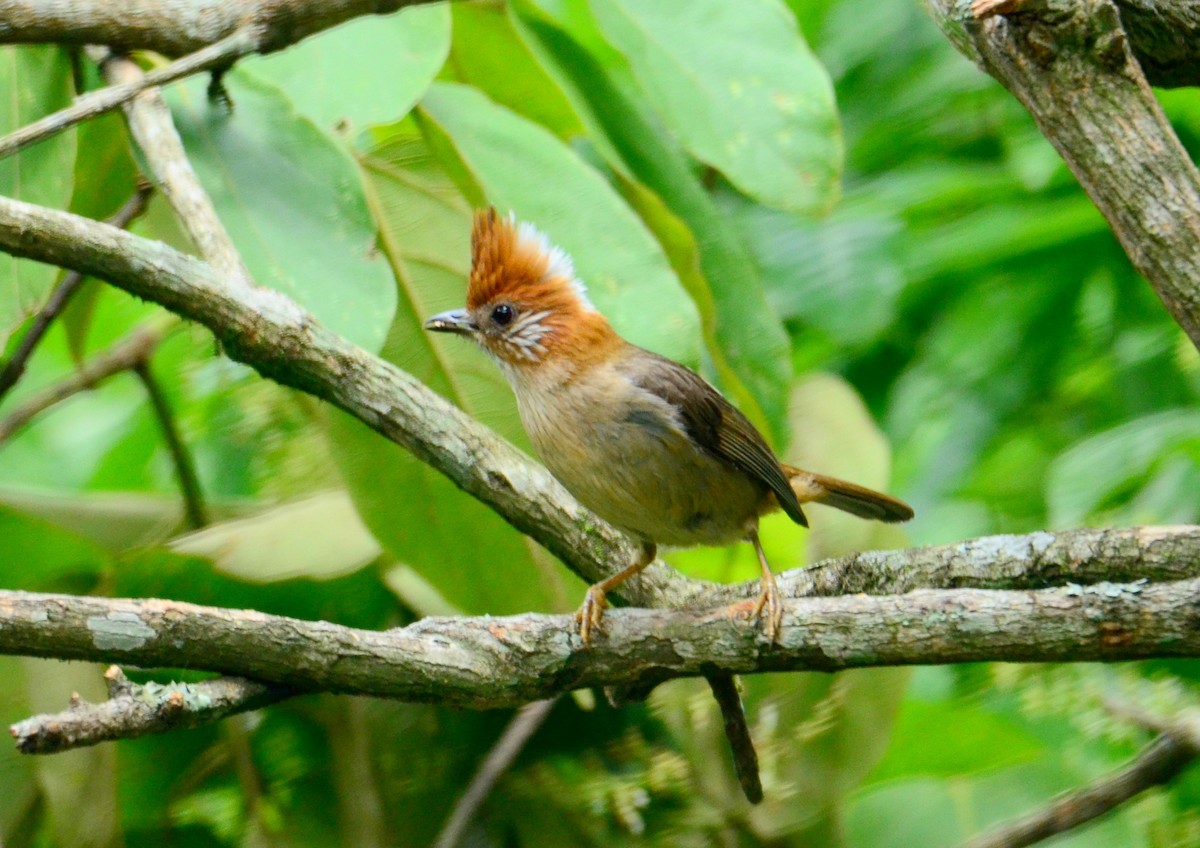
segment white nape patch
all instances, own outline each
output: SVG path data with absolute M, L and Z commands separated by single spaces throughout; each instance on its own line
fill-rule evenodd
M 529 222 L 516 222 L 514 213 L 510 213 L 510 221 L 516 224 L 518 240 L 523 244 L 531 244 L 549 258 L 546 276 L 557 277 L 561 276 L 567 280 L 585 308 L 591 311 L 596 311 L 588 296 L 585 284 L 576 277 L 572 259 L 566 252 L 551 243 L 547 235 Z

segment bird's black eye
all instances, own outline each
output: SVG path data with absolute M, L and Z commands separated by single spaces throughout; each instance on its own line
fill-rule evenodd
M 510 324 L 516 316 L 516 310 L 512 305 L 505 303 L 494 307 L 491 313 L 491 319 L 497 326 L 504 327 Z

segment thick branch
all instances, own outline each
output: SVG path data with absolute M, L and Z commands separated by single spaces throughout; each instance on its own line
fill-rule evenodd
M 129 681 L 117 666 L 112 666 L 105 674 L 110 699 L 94 705 L 74 698 L 69 709 L 57 714 L 36 716 L 11 726 L 10 731 L 20 752 L 46 754 L 97 743 L 198 726 L 216 721 L 235 713 L 259 708 L 286 698 L 292 693 L 285 689 L 239 678 L 217 678 L 196 683 L 136 684 Z
M 684 676 L 806 670 L 831 671 L 860 667 L 988 661 L 1070 662 L 1200 656 L 1200 578 L 1157 584 L 1099 584 L 1032 591 L 922 590 L 899 596 L 856 595 L 786 600 L 780 640 L 769 645 L 753 621 L 751 599 L 733 607 L 687 610 L 618 609 L 605 618 L 605 635 L 583 650 L 569 615 L 524 615 L 508 617 L 428 618 L 398 630 L 374 632 L 262 614 L 159 600 L 127 600 L 0 591 L 0 653 L 204 669 L 304 690 L 326 690 L 479 708 L 514 706 L 584 687 L 637 686 Z
M 68 3 L 48 3 L 43 0 L 0 0 L 0 43 L 43 42 L 80 45 L 103 44 L 119 50 L 150 49 L 170 57 L 190 53 L 226 37 L 247 24 L 263 31 L 262 52 L 282 49 L 310 35 L 362 15 L 391 13 L 407 6 L 433 0 L 123 0 L 118 4 L 107 0 L 74 0 Z
M 1131 47 L 1149 83 L 1163 88 L 1200 85 L 1200 7 L 1190 2 L 1162 2 L 1158 0 L 1114 0 Z M 1024 12 L 1038 13 L 1054 7 L 1054 0 L 972 0 L 970 10 L 978 19 L 998 14 L 1008 15 Z
M 1025 106 L 1107 220 L 1136 268 L 1146 278 L 1193 343 L 1200 348 L 1200 176 L 1160 108 L 1132 54 L 1112 0 L 1038 0 L 1040 11 L 976 20 L 962 0 L 928 0 L 932 13 L 954 43 L 1009 89 Z

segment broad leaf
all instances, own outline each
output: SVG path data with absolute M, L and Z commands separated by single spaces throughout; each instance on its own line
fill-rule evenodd
M 280 89 L 236 71 L 225 78 L 236 107 L 232 114 L 206 100 L 203 80 L 196 78 L 165 92 L 192 163 L 257 284 L 274 288 L 297 300 L 330 329 L 371 350 L 379 349 L 395 307 L 395 286 L 385 262 L 374 250 L 375 226 L 363 198 L 361 179 L 349 155 L 331 138 L 294 112 Z
M 778 0 L 747 0 L 734 4 L 719 0 L 671 0 L 649 3 L 632 0 L 593 0 L 592 7 L 605 34 L 625 54 L 648 99 L 690 152 L 722 172 L 744 192 L 773 207 L 808 212 L 825 211 L 837 197 L 842 158 L 841 139 L 831 81 L 798 32 L 794 18 Z
M 367 15 L 276 53 L 245 59 L 240 67 L 283 88 L 296 110 L 325 130 L 360 131 L 373 124 L 391 123 L 403 117 L 421 97 L 445 61 L 450 44 L 450 11 L 448 3 L 432 3 L 403 9 L 400 13 L 384 16 Z

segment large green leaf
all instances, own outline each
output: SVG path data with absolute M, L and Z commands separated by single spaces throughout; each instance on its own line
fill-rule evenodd
M 657 194 L 692 232 L 699 251 L 700 269 L 712 295 L 714 324 L 710 333 L 721 350 L 712 357 L 726 359 L 739 379 L 720 386 L 751 419 L 778 444 L 786 441 L 786 390 L 791 378 L 787 338 L 782 325 L 768 305 L 752 256 L 692 170 L 688 157 L 663 132 L 623 80 L 625 76 L 622 57 L 607 52 L 594 31 L 586 3 L 569 3 L 561 15 L 572 23 L 569 31 L 529 0 L 514 4 L 521 28 L 532 48 L 571 99 L 597 141 L 597 149 L 620 174 L 628 174 Z
M 325 419 L 331 449 L 361 518 L 389 554 L 418 573 L 455 606 L 473 612 L 503 613 L 570 606 L 577 594 L 563 589 L 567 572 L 530 541 L 517 534 L 496 513 L 456 488 L 447 478 L 348 416 L 333 412 Z M 460 339 L 432 335 L 421 327 L 426 316 L 464 303 L 469 257 L 471 209 L 410 122 L 390 129 L 390 139 L 362 158 L 371 207 L 380 225 L 380 242 L 400 284 L 400 302 L 383 355 L 510 438 L 523 441 L 512 395 L 497 369 L 473 346 Z
M 239 66 L 282 87 L 296 110 L 327 130 L 359 131 L 371 125 L 393 122 L 403 117 L 418 101 L 445 61 L 450 45 L 450 12 L 448 3 L 433 3 L 406 8 L 397 14 L 385 16 L 365 16 L 276 53 L 248 58 Z
M 561 138 L 568 140 L 582 132 L 582 125 L 571 104 L 530 52 L 514 28 L 511 17 L 512 12 L 505 3 L 493 2 L 453 3 L 453 41 L 447 69 L 455 81 L 471 85 L 488 95 L 493 101 L 545 127 Z
M 0 102 L 0 134 L 7 134 L 69 104 L 73 97 L 70 63 L 66 52 L 60 48 L 43 46 L 0 47 L 0 89 L 8 93 Z M 69 130 L 0 160 L 0 195 L 55 208 L 65 208 L 71 199 L 76 141 L 75 131 Z M 30 314 L 40 306 L 59 272 L 55 267 L 5 255 L 0 258 L 0 350 L 10 334 Z
M 627 57 L 648 99 L 690 152 L 726 175 L 737 187 L 764 203 L 784 209 L 813 212 L 826 210 L 837 197 L 842 157 L 841 138 L 830 78 L 802 39 L 790 11 L 776 0 L 748 0 L 734 4 L 719 0 L 667 0 L 651 3 L 628 0 L 593 0 L 592 7 L 605 34 Z
M 348 154 L 332 139 L 294 111 L 280 90 L 247 74 L 235 72 L 225 77 L 236 108 L 232 114 L 206 100 L 204 81 L 197 78 L 167 90 L 166 94 L 190 159 L 257 284 L 274 288 L 296 299 L 332 330 L 371 350 L 379 349 L 395 308 L 395 287 L 385 261 L 373 250 L 376 228 L 364 201 L 360 176 Z
M 493 103 L 476 90 L 442 82 L 432 87 L 421 106 L 421 113 L 442 128 L 490 201 L 504 212 L 511 210 L 521 219 L 534 223 L 571 257 L 594 302 L 624 337 L 674 359 L 695 363 L 699 360 L 700 340 L 698 316 L 662 250 L 648 230 L 601 175 L 546 130 Z

